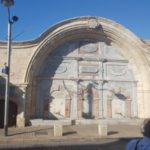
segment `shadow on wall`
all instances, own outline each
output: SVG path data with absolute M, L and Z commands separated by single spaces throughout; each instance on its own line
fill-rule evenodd
M 18 87 L 10 83 L 9 88 L 9 109 L 8 122 L 8 126 L 16 126 L 17 120 L 17 114 L 19 114 L 23 111 L 20 109 L 22 106 L 22 104 L 21 97 L 23 93 Z M 4 116 L 5 100 L 5 77 L 1 76 L 0 77 L 0 128 L 3 128 L 4 126 Z
M 67 63 L 73 63 L 71 62 L 64 62 L 64 57 L 65 57 L 74 51 L 81 48 L 82 47 L 88 47 L 89 42 L 90 43 L 95 44 L 98 42 L 103 42 L 107 44 L 105 45 L 110 45 L 111 43 L 110 39 L 108 39 L 101 26 L 100 25 L 99 29 L 90 29 L 87 34 L 87 36 L 80 38 L 82 32 L 85 34 L 85 30 L 81 31 L 77 38 L 73 40 L 67 41 L 64 43 L 59 43 L 55 49 L 44 58 L 41 58 L 39 55 L 40 61 L 39 59 L 40 64 L 37 65 L 39 66 L 32 66 L 32 70 L 36 70 L 34 73 L 33 78 L 32 76 L 33 79 L 37 77 L 36 83 L 37 87 L 36 92 L 36 96 L 33 100 L 36 105 L 35 112 L 34 111 L 32 115 L 31 113 L 32 118 L 55 119 L 57 119 L 57 115 L 56 115 L 51 112 L 52 108 L 51 107 L 51 103 L 57 99 L 58 95 L 52 99 L 53 96 L 51 92 L 54 90 L 61 93 L 62 92 L 66 91 L 67 95 L 66 97 L 70 97 L 70 101 L 74 98 L 72 97 L 73 93 L 71 88 L 64 85 L 64 81 L 63 77 L 66 78 L 65 71 L 66 73 L 68 68 L 64 65 L 67 65 Z M 53 80 L 49 80 L 49 79 L 54 77 L 54 79 L 56 75 L 60 76 L 61 75 L 62 80 L 59 80 L 59 84 L 57 83 L 58 84 L 55 83 L 55 87 L 53 87 L 55 81 Z M 82 117 L 89 118 L 89 115 L 85 114 L 84 113 Z M 92 36 L 94 32 L 95 36 L 94 38 L 90 37 L 90 33 Z M 79 34 L 79 33 L 76 32 L 75 34 Z M 44 61 L 42 63 L 41 59 L 42 60 Z M 79 60 L 77 61 L 81 61 L 83 60 Z M 53 45 L 50 46 L 53 47 Z M 38 79 L 39 76 L 39 81 Z

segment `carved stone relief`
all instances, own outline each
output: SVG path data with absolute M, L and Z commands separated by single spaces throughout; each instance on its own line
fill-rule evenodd
M 57 118 L 57 119 L 64 118 L 65 118 L 65 104 L 66 106 L 65 101 L 66 96 L 64 91 L 63 89 L 60 91 L 54 91 L 56 92 L 52 93 L 51 98 L 52 96 L 51 101 L 49 104 L 49 113 L 52 114 L 48 117 L 50 118 L 54 117 L 53 116 Z
M 122 56 L 116 48 L 103 42 L 99 42 L 92 40 L 79 40 L 66 43 L 55 50 L 48 56 L 41 70 L 40 76 L 40 80 L 42 80 L 38 83 L 36 100 L 37 108 L 37 117 L 43 117 L 50 119 L 57 119 L 66 118 L 70 117 L 74 119 L 77 118 L 96 118 L 100 117 L 117 118 L 132 117 L 135 111 L 133 107 L 136 102 L 135 91 L 136 86 L 133 86 L 134 79 L 132 73 L 131 69 L 128 68 L 128 62 L 124 60 Z M 106 60 L 108 61 L 101 61 Z
M 83 82 L 79 82 L 79 87 L 80 99 L 78 100 L 82 100 L 82 101 L 79 107 L 82 106 L 81 108 L 82 112 L 82 117 L 87 118 L 93 118 L 98 117 L 98 104 L 99 96 L 98 92 L 99 88 L 98 90 L 96 86 L 93 82 L 89 81 L 81 81 Z
M 95 43 L 84 42 L 84 44 L 83 42 L 80 48 L 80 51 L 78 52 L 83 53 L 93 53 L 98 51 L 98 45 Z
M 86 118 L 91 118 L 92 116 L 92 105 L 93 97 L 92 88 L 92 84 L 91 83 L 87 83 L 86 82 L 78 84 L 80 85 L 80 90 L 82 94 L 83 105 L 82 116 Z
M 114 82 L 110 82 L 112 83 L 107 83 L 107 85 L 105 87 L 105 94 L 104 92 L 105 97 L 107 100 L 107 117 L 118 118 L 128 118 L 135 117 L 135 113 L 136 114 L 133 106 L 135 102 L 134 90 L 133 85 L 135 83 L 129 82 L 120 82 L 116 83 Z
M 76 75 L 77 70 L 73 68 L 77 68 L 77 66 L 75 65 L 77 65 L 75 60 L 69 61 L 71 60 L 65 60 L 61 61 L 58 59 L 53 60 L 49 61 L 47 64 L 46 63 L 42 70 L 41 73 L 42 71 L 41 75 L 47 77 L 54 77 L 61 76 L 62 78 L 67 76 L 70 77 L 74 77 L 74 75 Z
M 99 73 L 98 72 L 98 66 L 80 66 L 79 68 L 79 72 L 82 73 L 95 74 Z
M 113 65 L 112 64 L 111 69 L 110 71 L 112 75 L 117 76 L 122 76 L 126 74 L 127 70 L 126 66 L 124 65 Z
M 46 99 L 45 102 L 44 114 L 44 118 L 51 119 L 59 119 L 67 117 L 70 117 L 70 105 L 72 97 L 69 92 L 68 92 L 66 88 L 69 88 L 65 86 L 68 86 L 63 84 L 64 81 L 62 80 L 54 80 L 52 84 L 50 89 L 48 90 L 47 91 L 47 96 L 44 98 Z
M 103 46 L 104 47 L 103 52 L 104 57 L 108 59 L 120 60 L 124 60 L 124 58 L 120 52 L 122 51 L 120 50 L 119 49 L 114 47 L 115 46 L 105 46 L 107 45 Z
M 105 63 L 104 67 L 105 71 L 105 77 L 108 79 L 115 79 L 125 81 L 134 81 L 133 76 L 130 70 L 129 68 L 128 70 L 128 66 L 127 63 L 117 63 L 111 62 L 113 63 Z
M 117 98 L 118 99 L 113 99 L 112 102 L 112 117 L 115 118 L 125 118 L 125 102 Z

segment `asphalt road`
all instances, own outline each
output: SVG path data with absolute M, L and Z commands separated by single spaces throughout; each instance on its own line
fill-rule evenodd
M 124 150 L 127 143 L 127 142 L 133 138 L 139 138 L 141 137 L 139 125 L 125 125 L 119 124 L 117 125 L 109 125 L 108 128 L 108 136 L 106 137 L 100 137 L 99 138 L 97 125 L 85 125 L 65 126 L 63 129 L 63 136 L 61 137 L 54 137 L 53 132 L 53 127 L 49 126 L 41 127 L 35 127 L 15 128 L 10 128 L 9 131 L 9 135 L 8 137 L 4 137 L 3 133 L 4 133 L 3 129 L 0 129 L 0 150 Z
M 94 140 L 73 141 L 67 142 L 69 141 L 62 141 L 60 142 L 58 141 L 54 143 L 54 142 L 49 141 L 49 144 L 48 142 L 38 143 L 33 143 L 27 144 L 23 143 L 13 144 L 11 146 L 7 146 L 1 145 L 1 150 L 124 150 L 127 143 L 130 139 L 92 139 Z

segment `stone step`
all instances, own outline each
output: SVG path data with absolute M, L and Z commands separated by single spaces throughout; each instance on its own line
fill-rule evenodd
M 100 124 L 115 125 L 119 125 L 117 124 L 122 125 L 138 125 L 142 124 L 142 123 L 144 119 L 99 119 L 95 120 L 89 119 L 83 119 L 81 120 L 76 120 L 76 124 Z
M 52 125 L 52 126 L 56 124 L 67 125 L 71 125 L 71 120 L 50 120 L 36 119 L 31 119 L 30 122 L 31 126 L 47 126 Z
M 51 120 L 35 119 L 31 119 L 30 122 L 31 126 L 41 126 L 52 125 L 52 126 L 56 124 L 64 125 L 68 125 L 83 124 L 83 125 L 86 124 L 100 124 L 115 125 L 115 124 L 118 125 L 118 124 L 123 125 L 141 125 L 143 121 L 143 119 L 96 119 L 98 120 L 91 119 L 87 119 L 73 120 L 69 119 L 59 120 Z

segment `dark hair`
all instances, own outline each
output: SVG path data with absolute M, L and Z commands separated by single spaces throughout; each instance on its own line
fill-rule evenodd
M 142 130 L 142 134 L 145 136 L 150 138 L 150 119 L 145 119 L 143 123 Z

